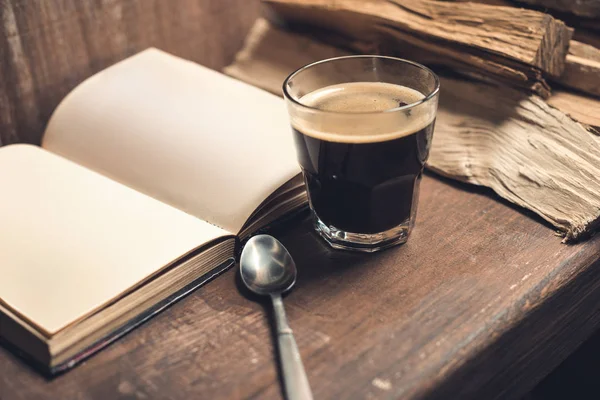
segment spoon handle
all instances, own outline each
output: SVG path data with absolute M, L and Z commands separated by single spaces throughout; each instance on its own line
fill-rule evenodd
M 293 333 L 288 324 L 281 296 L 278 294 L 271 295 L 273 303 L 276 327 L 277 331 L 279 352 L 286 395 L 287 400 L 311 400 L 313 399 L 310 387 Z

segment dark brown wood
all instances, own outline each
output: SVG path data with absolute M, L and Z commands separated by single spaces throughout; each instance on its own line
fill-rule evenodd
M 581 29 L 576 29 L 573 36 L 573 39 L 586 44 L 591 45 L 595 47 L 600 49 L 600 33 L 589 30 Z
M 537 6 L 546 7 L 560 11 L 573 13 L 578 16 L 589 17 L 591 18 L 600 16 L 600 0 L 519 0 L 521 2 Z
M 290 323 L 295 332 L 316 399 L 453 399 L 516 399 L 530 389 L 600 325 L 600 236 L 580 245 L 562 245 L 555 239 L 553 230 L 482 191 L 476 191 L 428 176 L 424 177 L 416 227 L 408 244 L 376 255 L 361 255 L 332 251 L 315 236 L 307 219 L 295 219 L 273 232 L 289 248 L 299 267 L 298 285 L 285 299 Z M 0 392 L 3 400 L 72 398 L 89 399 L 165 398 L 174 399 L 280 399 L 281 393 L 277 377 L 275 355 L 267 317 L 268 304 L 246 294 L 231 270 L 65 375 L 48 382 L 4 349 L 0 349 Z
M 549 9 L 553 11 L 557 11 L 563 13 L 570 13 L 575 16 L 592 18 L 596 16 L 600 16 L 600 0 L 455 0 L 453 1 L 468 2 L 473 2 L 493 5 L 523 7 L 523 6 L 528 7 L 535 8 L 542 11 L 546 11 Z M 561 19 L 559 14 L 558 18 Z
M 237 0 L 170 0 L 114 0 L 110 1 L 90 0 L 51 0 L 41 1 L 19 0 L 0 0 L 0 145 L 16 142 L 38 143 L 51 113 L 62 98 L 83 79 L 117 61 L 146 48 L 152 46 L 217 69 L 229 63 L 241 44 L 245 34 L 258 14 L 259 1 Z
M 581 346 L 571 355 L 557 368 L 542 381 L 537 385 L 528 398 L 523 400 L 562 400 L 566 399 L 593 400 L 600 398 L 600 388 L 597 373 L 600 369 L 600 332 L 597 332 Z

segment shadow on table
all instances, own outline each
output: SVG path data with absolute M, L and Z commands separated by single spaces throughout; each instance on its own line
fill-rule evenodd
M 600 399 L 600 331 L 598 331 L 577 350 L 534 388 L 523 400 L 557 400 L 568 399 L 591 400 Z
M 305 286 L 311 281 L 323 279 L 330 275 L 345 274 L 353 269 L 353 275 L 361 272 L 357 270 L 364 265 L 369 265 L 369 270 L 365 270 L 364 273 L 373 272 L 373 260 L 384 256 L 386 251 L 378 253 L 366 253 L 343 251 L 333 249 L 314 231 L 309 213 L 305 211 L 288 220 L 284 223 L 269 230 L 266 233 L 275 237 L 286 247 L 294 259 L 298 270 L 296 286 Z M 236 273 L 236 285 L 241 294 L 247 299 L 265 304 L 270 304 L 268 297 L 256 295 L 246 288 L 239 275 L 239 264 Z

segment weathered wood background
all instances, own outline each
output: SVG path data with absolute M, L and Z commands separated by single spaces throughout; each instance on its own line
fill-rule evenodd
M 220 69 L 231 61 L 235 53 L 241 46 L 246 33 L 259 13 L 259 2 L 246 0 L 221 0 L 217 1 L 179 0 L 0 0 L 0 145 L 18 142 L 38 143 L 51 113 L 63 97 L 82 80 L 113 63 L 150 46 L 154 46 L 215 69 Z

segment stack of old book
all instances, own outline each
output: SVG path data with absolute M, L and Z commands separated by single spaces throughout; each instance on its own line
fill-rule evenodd
M 569 2 L 556 0 L 528 0 L 521 4 L 502 0 L 483 0 L 475 2 L 426 0 L 265 0 L 269 17 L 257 21 L 234 63 L 224 70 L 228 74 L 280 95 L 282 81 L 291 72 L 302 65 L 324 58 L 355 53 L 381 54 L 411 59 L 429 66 L 440 75 L 442 90 L 429 168 L 451 178 L 492 188 L 497 194 L 514 203 L 533 211 L 557 228 L 567 241 L 583 240 L 600 225 L 600 48 L 600 1 Z

